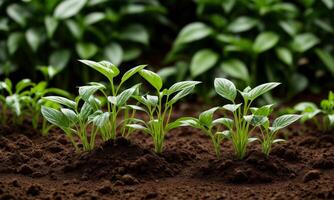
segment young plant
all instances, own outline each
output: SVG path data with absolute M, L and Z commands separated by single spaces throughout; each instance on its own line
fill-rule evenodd
M 153 72 L 148 70 L 143 69 L 138 73 L 155 88 L 155 95 L 136 96 L 137 101 L 141 103 L 145 108 L 137 106 L 132 108 L 146 112 L 149 118 L 148 123 L 140 119 L 133 119 L 137 124 L 128 124 L 127 127 L 137 130 L 141 130 L 148 134 L 152 137 L 155 148 L 156 153 L 161 154 L 163 150 L 165 137 L 169 131 L 182 125 L 181 122 L 184 118 L 180 118 L 172 122 L 171 121 L 171 116 L 174 104 L 184 97 L 191 93 L 194 88 L 200 82 L 194 81 L 184 81 L 176 83 L 168 89 L 162 89 L 163 84 L 162 80 L 160 76 Z
M 106 86 L 102 85 L 96 84 L 85 86 L 79 88 L 79 93 L 86 102 L 89 98 L 89 97 L 98 91 L 100 91 L 105 99 L 107 104 L 107 108 L 109 115 L 109 122 L 102 127 L 100 127 L 102 139 L 105 141 L 116 138 L 116 133 L 117 127 L 121 126 L 122 132 L 122 136 L 127 137 L 128 133 L 126 130 L 125 125 L 129 122 L 130 118 L 134 116 L 135 112 L 132 108 L 136 106 L 127 105 L 127 101 L 137 92 L 139 85 L 135 85 L 132 87 L 121 92 L 121 89 L 123 85 L 127 80 L 138 72 L 146 67 L 146 65 L 140 65 L 131 69 L 124 74 L 121 79 L 121 80 L 117 87 L 115 81 L 114 83 L 114 78 L 118 76 L 120 73 L 119 69 L 111 63 L 106 61 L 97 62 L 86 60 L 81 60 L 79 61 L 85 64 L 104 75 L 104 76 L 108 78 L 109 82 L 110 91 L 108 91 Z M 117 121 L 119 113 L 123 110 L 124 112 L 124 118 L 120 124 Z M 130 110 L 133 110 L 131 115 L 129 115 Z
M 183 126 L 190 126 L 201 130 L 208 136 L 209 136 L 212 142 L 216 156 L 219 160 L 221 157 L 221 143 L 223 139 L 228 138 L 231 136 L 230 131 L 221 129 L 221 125 L 225 126 L 229 129 L 231 129 L 233 125 L 233 120 L 232 120 L 228 118 L 219 118 L 214 120 L 213 118 L 214 112 L 216 112 L 219 108 L 220 107 L 215 107 L 201 113 L 198 118 L 199 119 L 193 118 L 191 118 L 183 120 L 182 123 Z
M 334 92 L 330 91 L 327 99 L 322 100 L 320 104 L 320 108 L 317 107 L 317 105 L 311 102 L 301 102 L 294 106 L 294 111 L 301 113 L 302 116 L 301 121 L 303 123 L 308 120 L 312 120 L 319 130 L 323 131 L 324 132 L 332 130 L 334 127 Z M 320 121 L 317 117 L 318 114 L 322 114 Z
M 224 98 L 233 103 L 231 104 L 227 104 L 223 106 L 223 109 L 230 111 L 233 115 L 233 125 L 229 129 L 231 135 L 230 135 L 235 152 L 238 159 L 243 159 L 246 154 L 247 147 L 249 143 L 257 140 L 257 138 L 252 137 L 252 131 L 258 126 L 266 124 L 269 122 L 268 117 L 271 111 L 271 105 L 267 105 L 260 108 L 251 108 L 253 102 L 260 96 L 268 92 L 279 85 L 280 83 L 273 82 L 260 85 L 254 88 L 246 87 L 243 91 L 237 90 L 234 84 L 230 81 L 226 79 L 222 78 L 216 78 L 214 82 L 214 86 L 217 93 Z M 271 146 L 274 137 L 276 133 L 276 129 L 272 133 L 264 135 L 263 140 Z M 243 99 L 243 103 L 237 104 L 235 100 L 238 92 L 239 92 Z M 274 123 L 275 126 L 280 124 Z M 255 112 L 255 114 L 251 114 L 251 112 Z M 268 129 L 269 131 L 269 124 Z
M 250 115 L 244 116 L 244 120 L 251 124 L 254 127 L 251 131 L 258 127 L 259 131 L 260 129 L 261 135 L 259 139 L 261 143 L 262 148 L 262 152 L 268 157 L 270 153 L 273 144 L 284 141 L 286 140 L 281 139 L 277 139 L 277 135 L 278 131 L 288 126 L 301 118 L 301 116 L 299 115 L 291 114 L 283 115 L 279 117 L 273 121 L 272 126 L 270 126 L 269 116 L 272 112 L 273 111 L 272 106 L 274 105 L 270 104 L 272 105 L 266 105 L 262 107 L 258 108 L 254 107 L 250 108 L 250 110 L 252 114 Z
M 22 123 L 23 118 L 22 111 L 28 104 L 30 99 L 29 97 L 30 91 L 27 89 L 35 84 L 32 81 L 28 79 L 24 79 L 17 83 L 15 87 L 14 89 L 14 87 L 11 80 L 7 78 L 3 81 L 0 82 L 0 95 L 1 113 L 1 117 L 0 121 L 2 125 L 8 123 L 8 115 L 7 111 L 9 110 L 11 111 L 13 115 L 13 119 L 14 123 L 18 124 Z
M 45 100 L 60 104 L 64 106 L 59 109 L 55 109 L 47 106 L 42 106 L 42 114 L 47 121 L 63 130 L 78 152 L 80 150 L 79 146 L 74 137 L 74 135 L 78 137 L 82 145 L 82 149 L 85 151 L 89 151 L 93 149 L 95 144 L 95 138 L 99 130 L 106 125 L 109 121 L 109 113 L 100 110 L 101 102 L 97 98 L 92 95 L 87 98 L 81 95 L 79 95 L 74 101 L 63 97 L 57 96 L 52 96 L 44 97 Z M 102 88 L 104 86 L 97 83 L 94 84 L 98 85 Z

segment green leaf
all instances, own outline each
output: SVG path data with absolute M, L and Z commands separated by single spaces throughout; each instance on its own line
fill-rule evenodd
M 82 43 L 77 43 L 76 46 L 76 51 L 78 54 L 80 58 L 84 59 L 88 59 L 92 57 L 98 52 L 98 48 L 95 44 L 91 43 L 84 43 L 80 42 Z
M 230 81 L 224 78 L 216 78 L 214 81 L 214 86 L 217 93 L 224 98 L 229 100 L 233 102 L 235 100 L 237 93 L 237 91 L 235 85 Z
M 281 142 L 285 142 L 287 140 L 281 139 L 274 139 L 273 142 L 273 144 Z
M 329 126 L 332 126 L 330 127 L 334 126 L 334 114 L 329 114 L 328 116 L 327 114 L 327 119 L 329 123 Z
M 58 73 L 65 68 L 65 67 L 68 63 L 70 59 L 71 54 L 69 50 L 64 49 L 60 49 L 53 52 L 52 53 L 49 58 L 49 64 L 56 69 L 57 73 Z
M 103 84 L 95 83 L 94 83 L 94 85 L 83 86 L 79 87 L 79 94 L 82 98 L 84 101 L 88 101 L 90 97 L 94 94 L 99 90 L 107 89 L 106 88 Z
M 137 124 L 129 124 L 125 126 L 131 128 L 132 128 L 136 130 L 140 130 L 143 131 L 148 132 L 148 129 L 145 127 L 141 125 Z
M 325 65 L 330 72 L 331 72 L 333 76 L 334 74 L 334 57 L 329 53 L 321 49 L 316 49 L 316 52 L 318 56 Z
M 296 35 L 292 43 L 292 48 L 296 51 L 300 53 L 302 53 L 310 49 L 320 42 L 320 41 L 317 36 L 316 36 L 311 33 L 304 33 L 302 34 Z
M 22 26 L 25 26 L 27 24 L 28 16 L 29 18 L 29 13 L 26 9 L 26 8 L 18 4 L 12 4 L 8 6 L 6 11 L 9 17 L 14 20 L 14 21 Z
M 290 36 L 294 36 L 299 32 L 300 32 L 303 27 L 303 24 L 301 22 L 292 20 L 288 20 L 290 21 L 280 21 L 279 24 L 285 32 L 289 34 Z
M 144 45 L 148 45 L 149 43 L 149 34 L 145 27 L 141 25 L 137 24 L 133 24 L 133 25 L 128 26 L 123 30 L 122 30 L 120 34 L 120 38 L 124 40 L 127 40 L 143 44 Z
M 275 46 L 278 42 L 279 41 L 279 37 L 276 33 L 272 32 L 263 32 L 257 36 L 253 45 L 253 50 L 258 54 L 268 50 Z
M 235 112 L 238 108 L 241 108 L 239 107 L 243 104 L 239 103 L 241 104 L 227 104 L 223 106 L 223 108 L 231 112 Z
M 66 106 L 74 110 L 75 110 L 76 106 L 76 102 L 73 101 L 63 97 L 57 96 L 46 96 L 48 97 L 43 97 L 43 99 L 53 102 L 61 104 Z
M 191 86 L 193 87 L 189 87 L 182 90 L 177 93 L 168 103 L 169 106 L 170 104 L 170 106 L 177 102 L 178 101 L 191 93 L 195 87 L 196 86 Z
M 227 76 L 231 76 L 229 77 L 240 79 L 246 82 L 248 82 L 250 78 L 248 70 L 246 66 L 243 62 L 238 59 L 232 59 L 224 61 L 223 61 L 220 67 L 224 74 L 225 73 Z
M 47 31 L 47 36 L 50 38 L 52 38 L 57 28 L 59 23 L 58 24 L 58 20 L 53 17 L 49 16 L 47 16 L 44 21 L 45 26 Z
M 132 96 L 136 90 L 138 86 L 139 85 L 137 85 L 133 87 L 125 90 L 116 97 L 116 105 L 118 106 L 122 106 L 126 104 L 126 103 Z
M 215 107 L 213 108 L 212 108 L 203 112 L 199 115 L 199 122 L 205 126 L 207 127 L 211 127 L 212 125 L 214 111 L 215 113 L 219 108 L 220 107 Z
M 123 50 L 121 46 L 117 43 L 112 43 L 105 47 L 104 52 L 105 57 L 110 61 L 117 66 L 119 66 L 121 64 L 123 56 Z
M 286 48 L 282 47 L 278 47 L 277 49 L 276 47 L 276 53 L 279 59 L 284 63 L 290 66 L 293 64 L 293 56 L 290 50 Z
M 117 67 L 113 66 L 110 62 L 108 66 L 106 63 L 98 63 L 93 61 L 87 60 L 78 60 L 81 62 L 99 72 L 108 78 L 110 82 L 113 82 L 113 78 L 117 76 L 119 72 L 117 74 Z
M 262 116 L 268 116 L 272 113 L 273 109 L 272 106 L 273 108 L 273 104 L 269 104 L 271 105 L 266 105 L 259 108 L 253 108 L 255 107 L 250 108 L 251 111 L 253 115 Z
M 187 88 L 192 87 L 200 83 L 199 81 L 180 81 L 182 82 L 178 82 L 172 85 L 168 90 L 167 94 L 170 95 L 176 92 L 178 92 Z
M 124 62 L 133 60 L 137 58 L 141 55 L 142 50 L 139 48 L 133 47 L 130 47 L 123 49 L 123 60 Z
M 326 6 L 327 8 L 331 10 L 332 9 L 334 8 L 334 1 L 332 0 L 322 0 L 322 1 Z
M 279 130 L 288 126 L 301 118 L 301 115 L 292 114 L 289 114 L 281 116 L 274 120 L 273 124 L 270 131 L 275 132 Z
M 251 29 L 257 25 L 258 21 L 256 19 L 245 16 L 241 16 L 231 22 L 227 27 L 228 31 L 235 33 L 238 33 L 250 30 Z
M 255 115 L 247 115 L 243 117 L 245 121 L 246 121 L 252 125 L 253 126 L 259 126 L 264 125 L 269 123 L 269 120 L 267 116 Z
M 273 89 L 279 85 L 281 84 L 276 82 L 270 82 L 272 83 L 268 83 L 262 84 L 254 88 L 248 92 L 248 99 L 253 100 L 262 95 Z
M 121 83 L 123 83 L 138 72 L 145 68 L 147 65 L 140 65 L 138 66 L 137 66 L 129 70 L 122 76 Z
M 70 123 L 70 125 L 77 123 L 79 119 L 77 115 L 73 110 L 65 108 L 61 108 L 61 111 L 66 117 Z
M 213 51 L 209 49 L 204 49 L 197 51 L 192 58 L 190 66 L 190 70 L 192 77 L 196 77 L 202 74 L 212 68 L 217 62 L 219 58 L 219 55 Z
M 139 74 L 147 81 L 158 91 L 160 91 L 160 88 L 161 90 L 163 84 L 162 81 L 161 77 L 157 74 L 153 72 L 148 70 L 143 69 L 139 71 Z
M 35 85 L 34 84 L 30 79 L 24 79 L 20 81 L 16 84 L 16 88 L 15 93 L 18 94 L 23 90 L 28 87 L 31 86 Z
M 86 101 L 81 108 L 79 115 L 79 117 L 81 120 L 86 122 L 91 114 L 94 113 L 95 110 L 92 105 L 91 101 Z
M 88 0 L 63 0 L 65 1 L 61 1 L 57 6 L 54 12 L 54 17 L 58 18 L 59 19 L 66 19 L 71 17 L 79 13 L 80 11 L 85 5 L 87 1 Z
M 213 33 L 212 29 L 203 23 L 199 22 L 194 22 L 185 26 L 180 32 L 176 39 L 175 44 L 176 45 L 187 43 L 199 40 L 207 37 Z
M 181 121 L 181 126 L 189 126 L 195 128 L 201 129 L 202 127 L 200 124 L 199 120 L 195 118 L 187 118 L 189 119 L 185 119 Z
M 233 120 L 232 120 L 228 118 L 219 118 L 215 120 L 211 123 L 214 125 L 214 126 L 220 124 L 221 124 L 225 125 L 228 129 L 232 129 L 233 128 L 233 124 L 234 124 Z
M 7 42 L 7 46 L 10 54 L 14 54 L 18 48 L 19 46 L 22 42 L 24 38 L 24 34 L 17 32 L 13 32 L 15 33 L 11 33 L 8 38 Z
M 6 78 L 5 81 L 1 81 L 0 84 L 0 89 L 5 89 L 11 96 L 12 92 L 12 83 L 10 79 Z
M 16 94 L 9 96 L 7 96 L 5 102 L 6 100 L 6 103 L 11 110 L 13 110 L 16 116 L 20 116 L 22 113 L 21 111 L 20 96 Z
M 44 118 L 50 123 L 62 128 L 66 128 L 70 126 L 69 121 L 65 115 L 61 112 L 55 109 L 42 106 L 41 112 Z
M 106 14 L 102 12 L 94 12 L 92 13 L 91 13 L 85 16 L 84 20 L 84 24 L 87 26 L 92 25 L 101 21 L 105 19 Z
M 109 121 L 110 113 L 108 112 L 104 112 L 106 113 L 102 113 L 96 116 L 91 120 L 95 126 L 101 128 L 105 126 Z
M 41 42 L 41 38 L 43 37 L 42 33 L 36 29 L 32 28 L 28 30 L 25 35 L 26 37 L 26 39 L 29 45 L 34 52 L 36 52 L 38 48 L 39 47 Z

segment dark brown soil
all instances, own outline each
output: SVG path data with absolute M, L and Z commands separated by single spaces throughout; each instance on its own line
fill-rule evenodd
M 61 131 L 55 130 L 47 137 L 43 137 L 36 131 L 30 129 L 29 125 L 0 127 L 0 199 L 132 199 L 280 199 L 334 199 L 334 133 L 320 133 L 311 125 L 296 125 L 284 130 L 281 136 L 288 138 L 288 142 L 275 145 L 268 159 L 261 153 L 259 144 L 250 145 L 248 153 L 245 159 L 241 161 L 235 159 L 230 142 L 222 143 L 222 160 L 216 160 L 209 139 L 203 134 L 196 130 L 184 127 L 170 132 L 166 140 L 166 146 L 163 155 L 158 155 L 153 152 L 151 138 L 141 133 L 134 134 L 129 140 L 118 138 L 113 142 L 101 143 L 91 152 L 76 153 Z

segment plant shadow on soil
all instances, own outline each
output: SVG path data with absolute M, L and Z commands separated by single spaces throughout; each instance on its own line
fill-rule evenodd
M 137 133 L 131 136 L 130 141 L 120 137 L 113 141 L 103 143 L 98 139 L 98 144 L 93 151 L 76 153 L 62 132 L 56 129 L 47 137 L 42 137 L 27 124 L 19 126 L 1 126 L 0 131 L 0 199 L 150 199 L 295 199 L 334 199 L 334 135 L 330 133 L 323 134 L 316 131 L 312 125 L 303 125 L 297 124 L 285 130 L 289 138 L 287 142 L 275 145 L 268 159 L 261 152 L 259 144 L 250 145 L 248 153 L 244 160 L 236 160 L 233 154 L 233 150 L 230 142 L 222 142 L 222 160 L 216 160 L 209 139 L 203 134 L 196 130 L 185 127 L 173 131 L 167 135 L 166 140 L 165 152 L 161 155 L 154 154 L 151 138 L 141 133 Z

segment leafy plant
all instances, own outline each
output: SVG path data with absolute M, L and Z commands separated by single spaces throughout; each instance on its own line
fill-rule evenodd
M 333 73 L 325 75 L 324 71 L 334 72 L 334 66 L 332 38 L 327 37 L 334 32 L 333 24 L 330 20 L 333 16 L 333 4 L 328 1 L 308 1 L 292 2 L 265 0 L 243 1 L 230 0 L 226 1 L 206 0 L 197 0 L 196 4 L 197 8 L 197 18 L 192 22 L 184 26 L 175 40 L 172 48 L 166 59 L 166 63 L 175 63 L 176 67 L 180 61 L 185 62 L 183 78 L 200 79 L 209 82 L 216 76 L 228 77 L 236 81 L 239 86 L 256 85 L 263 82 L 281 81 L 287 84 L 286 88 L 288 97 L 302 91 L 310 84 L 309 80 L 318 80 L 326 78 L 330 79 L 334 75 Z M 174 69 L 169 75 L 180 76 L 179 70 Z
M 321 130 L 324 132 L 332 130 L 334 127 L 334 92 L 330 91 L 327 99 L 322 100 L 320 104 L 320 108 L 317 107 L 317 105 L 311 102 L 301 102 L 294 106 L 294 111 L 301 113 L 302 116 L 301 121 L 303 123 L 308 120 L 312 120 L 319 130 Z M 320 119 L 316 116 L 320 114 L 323 116 Z
M 108 60 L 117 65 L 123 62 L 131 61 L 139 57 L 149 45 L 155 32 L 155 27 L 163 27 L 169 24 L 168 20 L 165 18 L 166 10 L 157 0 L 140 1 L 136 0 L 115 1 L 63 0 L 58 0 L 42 2 L 37 0 L 25 1 L 20 1 L 2 0 L 0 4 L 0 12 L 3 13 L 0 19 L 0 74 L 7 73 L 18 69 L 22 72 L 29 74 L 35 71 L 30 68 L 36 68 L 42 65 L 52 66 L 55 70 L 59 71 L 71 66 L 75 70 L 66 70 L 67 73 L 73 73 L 88 76 L 89 74 L 81 70 L 76 70 L 78 66 L 76 60 L 71 58 L 91 59 L 95 58 Z M 62 79 L 59 83 L 64 84 L 64 79 Z M 66 78 L 69 74 L 64 74 Z M 86 77 L 82 76 L 80 78 L 84 79 Z M 28 58 L 23 60 L 22 57 Z
M 234 84 L 229 80 L 222 78 L 216 78 L 213 84 L 218 95 L 231 102 L 231 104 L 227 104 L 222 107 L 223 109 L 231 112 L 233 116 L 233 121 L 228 120 L 228 118 L 222 118 L 222 122 L 227 128 L 229 132 L 224 132 L 224 135 L 230 135 L 237 159 L 243 159 L 246 154 L 248 144 L 257 140 L 257 138 L 252 136 L 255 129 L 262 126 L 264 127 L 265 133 L 263 133 L 261 128 L 262 137 L 261 140 L 264 153 L 269 154 L 271 145 L 276 142 L 275 137 L 278 130 L 286 126 L 299 119 L 299 115 L 287 116 L 283 116 L 274 121 L 273 125 L 269 129 L 269 121 L 268 117 L 271 112 L 271 105 L 262 106 L 261 108 L 251 107 L 255 99 L 275 88 L 280 84 L 275 82 L 262 84 L 254 88 L 246 87 L 243 91 L 237 90 Z M 235 101 L 238 91 L 242 97 L 244 103 L 238 103 Z
M 170 88 L 162 90 L 163 84 L 161 77 L 157 74 L 153 72 L 148 70 L 142 69 L 139 73 L 155 90 L 155 95 L 135 96 L 136 100 L 145 107 L 141 107 L 137 106 L 132 108 L 145 112 L 149 116 L 148 123 L 140 119 L 133 119 L 134 123 L 126 125 L 134 130 L 140 130 L 148 134 L 152 137 L 155 148 L 155 151 L 159 154 L 161 154 L 163 150 L 165 137 L 168 132 L 180 126 L 181 126 L 181 122 L 184 118 L 177 119 L 172 121 L 171 116 L 174 104 L 183 98 L 191 93 L 194 88 L 200 82 L 194 81 L 184 81 L 173 84 Z
M 219 160 L 221 157 L 221 143 L 223 139 L 229 138 L 231 134 L 229 130 L 224 130 L 221 128 L 221 124 L 230 129 L 231 129 L 233 125 L 233 120 L 224 117 L 220 118 L 214 120 L 213 117 L 214 112 L 216 112 L 219 108 L 220 107 L 215 107 L 201 113 L 198 118 L 199 119 L 194 118 L 190 118 L 182 120 L 182 126 L 188 126 L 202 130 L 211 140 L 215 151 L 216 156 Z
M 7 111 L 9 110 L 13 116 L 14 123 L 21 124 L 24 118 L 30 118 L 31 122 L 33 128 L 38 129 L 40 124 L 41 116 L 41 106 L 45 104 L 49 104 L 51 106 L 57 107 L 57 105 L 53 105 L 42 100 L 42 97 L 48 94 L 53 94 L 66 96 L 70 96 L 69 92 L 56 88 L 48 88 L 48 83 L 45 81 L 39 82 L 38 84 L 34 83 L 29 79 L 24 79 L 18 82 L 14 89 L 11 79 L 6 79 L 0 83 L 0 104 L 2 109 L 1 116 L 1 124 L 5 124 L 9 122 L 8 116 L 12 116 Z M 50 128 L 44 119 L 43 120 L 41 129 L 42 135 L 47 135 Z
M 106 61 L 96 62 L 88 60 L 80 60 L 81 62 L 102 74 L 109 80 L 109 85 L 110 89 L 108 90 L 106 86 L 99 84 L 94 83 L 88 86 L 84 86 L 79 88 L 79 93 L 86 102 L 95 92 L 100 91 L 105 99 L 107 105 L 107 109 L 109 114 L 105 117 L 108 117 L 108 123 L 105 123 L 103 127 L 100 127 L 103 140 L 115 139 L 117 134 L 116 133 L 118 126 L 122 125 L 122 136 L 127 137 L 129 133 L 129 130 L 126 130 L 126 124 L 129 123 L 130 118 L 135 115 L 135 111 L 133 108 L 137 107 L 134 105 L 127 105 L 127 101 L 137 92 L 139 85 L 135 85 L 132 87 L 121 92 L 121 89 L 125 82 L 134 75 L 147 66 L 145 65 L 140 65 L 131 69 L 124 73 L 118 85 L 113 81 L 120 73 L 119 69 L 111 63 Z M 117 121 L 119 113 L 123 110 L 124 112 L 124 118 L 120 125 Z M 132 113 L 129 116 L 129 114 L 132 109 Z
M 63 97 L 57 96 L 52 96 L 44 97 L 45 100 L 60 104 L 63 106 L 59 109 L 57 109 L 46 106 L 42 106 L 42 110 L 41 111 L 44 118 L 50 123 L 58 127 L 64 131 L 66 135 L 72 143 L 77 151 L 81 150 L 78 144 L 74 136 L 78 137 L 82 145 L 82 149 L 85 151 L 89 151 L 93 149 L 95 144 L 95 138 L 97 134 L 99 129 L 105 126 L 109 121 L 109 113 L 107 112 L 105 113 L 100 110 L 101 103 L 96 97 L 92 96 L 85 100 L 83 96 L 79 95 L 74 101 Z M 99 85 L 103 88 L 105 86 Z
M 7 111 L 10 110 L 12 113 L 14 117 L 13 116 L 14 123 L 22 123 L 23 118 L 22 111 L 28 104 L 30 91 L 26 88 L 28 88 L 34 85 L 34 83 L 29 79 L 24 79 L 17 83 L 18 84 L 14 87 L 11 80 L 7 78 L 3 81 L 0 82 L 0 93 L 1 91 L 0 100 L 2 110 L 1 115 L 1 123 L 4 124 L 8 123 L 8 115 Z

